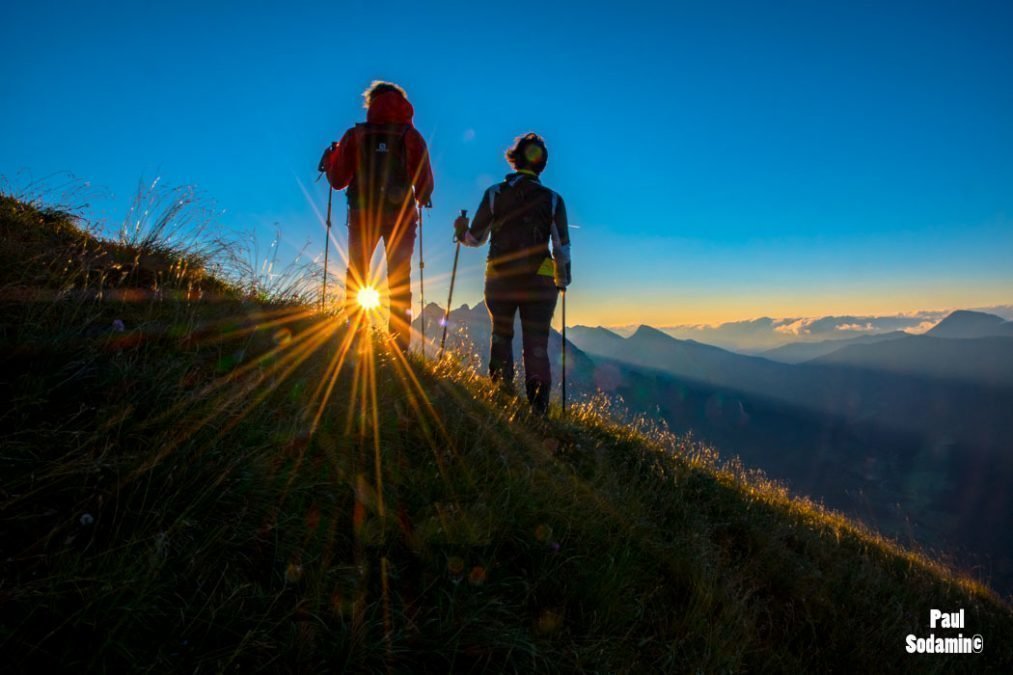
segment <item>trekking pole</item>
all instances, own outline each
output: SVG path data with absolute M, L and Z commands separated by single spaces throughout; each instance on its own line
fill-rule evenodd
M 332 199 L 333 193 L 333 188 L 328 184 L 328 198 L 326 218 L 325 251 L 325 256 L 323 270 L 322 290 L 321 301 L 321 311 L 326 310 L 326 296 L 328 268 L 329 240 L 331 225 Z
M 562 412 L 565 417 L 566 410 L 566 355 L 567 351 L 566 330 L 566 290 L 561 288 L 562 300 L 562 327 L 561 336 L 562 340 L 561 349 L 561 361 L 562 365 L 561 372 L 561 398 Z
M 424 274 L 423 223 L 424 206 L 419 205 L 419 255 L 420 261 L 419 265 L 420 273 L 420 302 L 421 308 L 420 317 L 421 339 L 421 351 L 422 359 L 425 360 L 426 335 L 425 326 Z
M 453 292 L 456 278 L 456 274 L 461 244 L 460 239 L 455 235 L 456 248 L 448 297 L 447 306 L 444 318 L 442 335 L 438 359 L 442 357 L 445 347 L 451 309 Z M 461 217 L 466 219 L 467 209 L 461 209 Z

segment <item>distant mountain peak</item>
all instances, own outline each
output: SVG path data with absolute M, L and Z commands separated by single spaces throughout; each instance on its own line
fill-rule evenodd
M 926 334 L 933 336 L 947 338 L 971 338 L 992 336 L 1005 332 L 1001 327 L 1007 322 L 1001 317 L 983 312 L 968 310 L 956 310 L 948 315 Z
M 964 321 L 968 320 L 983 321 L 987 321 L 991 323 L 1000 323 L 1005 320 L 996 315 L 974 310 L 955 310 L 942 320 L 944 321 L 959 320 Z
M 670 340 L 675 341 L 675 338 L 660 330 L 651 326 L 641 324 L 631 336 L 631 338 L 664 338 Z
M 589 335 L 597 335 L 622 339 L 620 335 L 608 328 L 600 325 L 596 326 L 591 326 L 578 324 L 569 327 L 569 329 L 579 331 Z

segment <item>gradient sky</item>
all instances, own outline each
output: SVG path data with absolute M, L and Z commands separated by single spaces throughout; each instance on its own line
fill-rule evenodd
M 359 94 L 374 77 L 404 84 L 417 110 L 415 123 L 430 142 L 438 189 L 426 228 L 427 300 L 444 303 L 453 250 L 450 223 L 460 207 L 473 212 L 485 187 L 507 172 L 501 155 L 514 136 L 533 129 L 546 137 L 552 157 L 543 180 L 565 197 L 571 219 L 575 270 L 567 317 L 575 323 L 668 325 L 773 316 L 880 313 L 1013 302 L 1013 2 L 816 3 L 812 2 L 570 3 L 377 3 L 5 2 L 0 12 L 0 174 L 14 185 L 65 170 L 92 184 L 91 216 L 121 220 L 140 179 L 195 185 L 216 202 L 227 228 L 254 232 L 266 244 L 280 227 L 288 256 L 310 241 L 313 254 L 322 251 L 322 227 L 315 212 L 327 198 L 314 170 L 322 148 L 363 116 Z M 484 251 L 464 251 L 455 300 L 472 303 L 480 299 Z M 337 236 L 343 244 L 343 197 L 338 196 Z

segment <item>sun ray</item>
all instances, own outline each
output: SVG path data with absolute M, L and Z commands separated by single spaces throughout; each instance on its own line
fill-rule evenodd
M 439 415 L 428 399 L 425 391 L 414 372 L 405 355 L 397 348 L 392 345 L 389 351 L 392 356 L 392 363 L 399 369 L 399 373 L 404 376 L 400 380 L 404 383 L 412 385 L 418 397 L 423 403 L 425 411 L 433 421 L 442 435 L 446 436 L 447 434 Z M 424 412 L 420 407 L 419 412 Z
M 316 312 L 311 309 L 294 309 L 290 308 L 286 310 L 287 314 L 277 318 L 229 332 L 223 332 L 219 331 L 217 336 L 206 338 L 198 338 L 196 345 L 200 347 L 206 347 L 236 339 L 258 331 L 285 325 L 313 316 Z M 221 320 L 220 325 L 228 322 L 228 320 Z M 210 327 L 202 327 L 202 330 L 206 330 Z
M 315 340 L 304 345 L 300 354 L 289 354 L 285 356 L 289 362 L 281 374 L 261 389 L 242 409 L 232 416 L 223 428 L 211 439 L 198 450 L 198 454 L 202 453 L 211 442 L 226 435 L 247 416 L 251 413 L 297 369 L 304 364 L 310 354 L 314 352 L 329 339 L 335 328 L 333 322 L 324 326 L 331 329 L 331 333 L 324 332 Z M 293 481 L 304 459 L 308 444 L 300 446 L 296 461 L 285 487 L 281 492 L 279 498 L 279 504 L 286 497 Z
M 320 396 L 320 401 L 311 426 L 311 434 L 317 429 L 327 404 L 331 397 L 333 390 L 338 379 L 345 361 L 354 343 L 355 330 L 346 330 L 341 343 L 328 365 L 322 378 L 310 400 L 308 408 L 312 408 L 316 400 Z
M 220 419 L 225 412 L 239 401 L 245 399 L 263 385 L 267 379 L 285 367 L 284 373 L 272 382 L 268 382 L 262 391 L 235 414 L 228 421 L 215 435 L 215 440 L 229 431 L 271 392 L 279 386 L 295 368 L 303 362 L 307 356 L 323 345 L 327 338 L 326 331 L 335 329 L 333 323 L 321 322 L 299 335 L 300 347 L 286 346 L 290 350 L 254 377 L 249 382 L 239 383 L 237 391 L 223 394 L 212 404 L 208 413 L 196 422 L 179 429 L 175 437 L 166 443 L 146 462 L 140 466 L 124 480 L 131 480 L 148 471 L 161 462 L 183 443 L 214 420 Z M 262 357 L 247 365 L 259 366 L 263 361 Z M 202 395 L 189 400 L 190 404 L 205 399 Z M 275 348 L 268 353 L 277 352 Z
M 327 327 L 327 323 L 320 323 L 297 334 L 289 340 L 281 342 L 249 362 L 210 382 L 189 398 L 184 399 L 161 414 L 152 418 L 145 426 L 154 426 L 179 415 L 182 410 L 207 397 L 247 374 L 251 371 L 262 366 L 264 362 L 269 361 L 286 351 L 294 349 L 303 342 L 313 337 L 318 331 Z

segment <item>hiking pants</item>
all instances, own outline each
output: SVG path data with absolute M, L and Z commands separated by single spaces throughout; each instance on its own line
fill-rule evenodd
M 346 310 L 356 311 L 357 307 L 356 293 L 364 285 L 378 286 L 376 273 L 371 270 L 371 261 L 376 247 L 382 237 L 385 246 L 390 309 L 388 330 L 394 336 L 395 344 L 406 353 L 409 346 L 411 330 L 411 262 L 417 230 L 416 214 L 413 210 L 400 219 L 396 213 L 369 214 L 365 211 L 351 211 L 349 218 L 348 245 L 348 267 L 346 277 Z
M 551 323 L 557 299 L 557 290 L 551 277 L 535 275 L 527 275 L 523 277 L 486 278 L 485 301 L 491 316 L 492 324 L 489 369 L 491 380 L 500 382 L 512 390 L 514 375 L 514 360 L 512 348 L 515 316 L 519 311 L 521 324 L 525 378 L 525 387 L 527 398 L 535 412 L 543 414 L 547 411 L 551 384 L 551 375 L 548 347 Z

